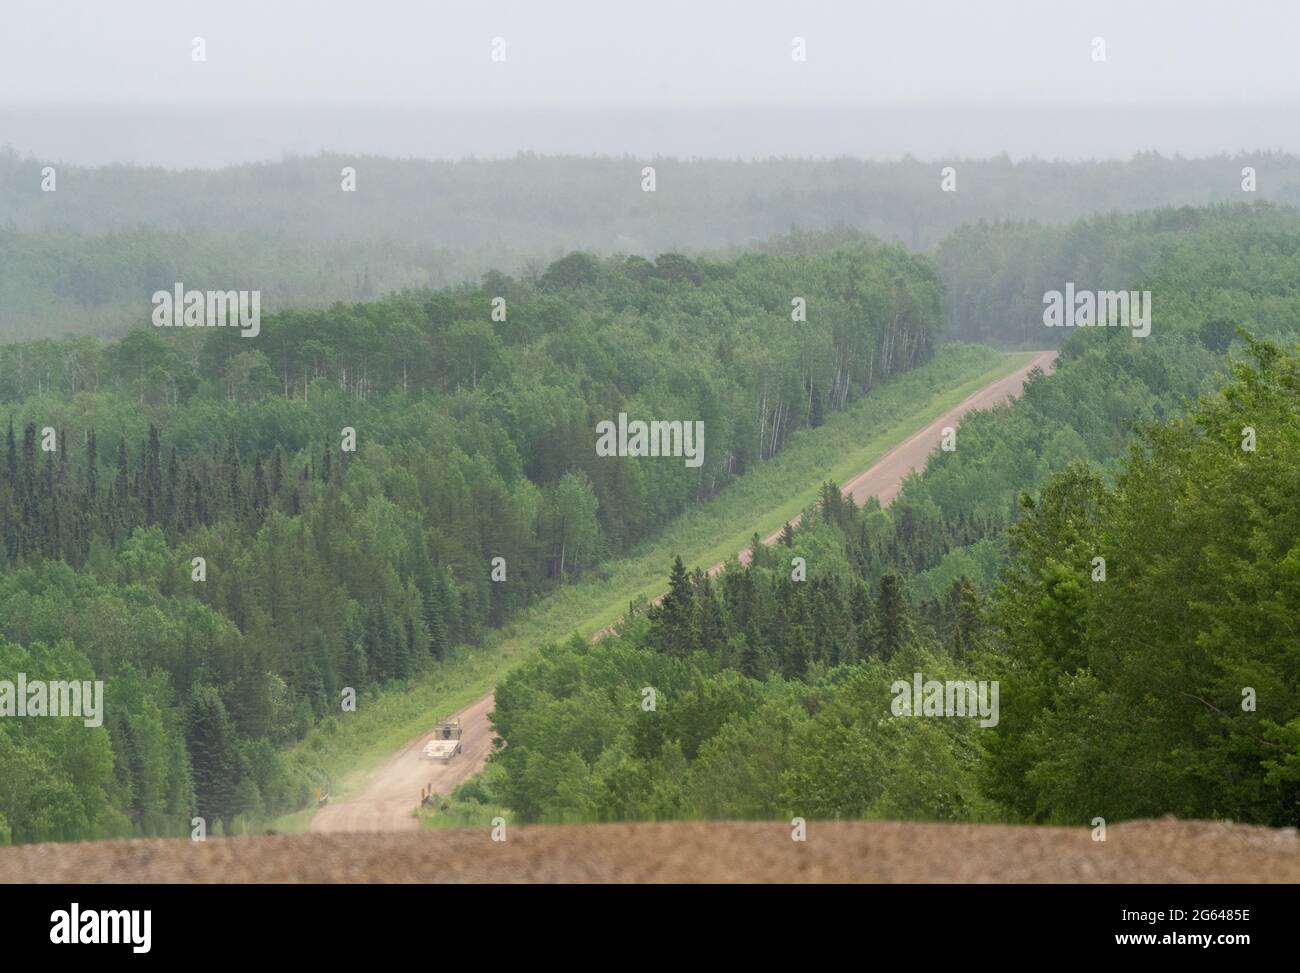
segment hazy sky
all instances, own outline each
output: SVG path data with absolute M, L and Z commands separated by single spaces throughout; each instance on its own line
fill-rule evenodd
M 6 0 L 0 7 L 0 102 L 180 103 L 246 101 L 380 101 L 455 106 L 714 106 L 732 104 L 824 106 L 918 100 L 1225 101 L 1300 101 L 1299 0 L 1082 0 L 888 0 L 793 0 L 460 0 Z M 806 37 L 807 63 L 791 60 L 791 39 Z M 191 60 L 191 39 L 206 39 L 207 62 Z M 505 38 L 505 63 L 490 60 L 492 38 Z M 1106 39 L 1106 61 L 1092 59 L 1092 38 Z

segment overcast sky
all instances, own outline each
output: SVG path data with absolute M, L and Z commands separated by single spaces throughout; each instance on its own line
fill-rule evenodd
M 1300 101 L 1300 3 L 1295 0 L 1086 0 L 1080 3 L 1055 0 L 792 0 L 460 0 L 6 0 L 0 7 L 0 100 L 11 103 L 55 102 L 174 103 L 249 101 L 373 101 L 442 105 L 591 107 L 596 106 L 841 105 L 915 100 L 1232 101 Z M 806 37 L 807 63 L 791 60 L 791 39 Z M 490 60 L 492 38 L 506 40 L 506 62 Z M 191 60 L 191 40 L 205 38 L 207 62 Z M 1106 61 L 1092 60 L 1093 37 L 1106 39 Z

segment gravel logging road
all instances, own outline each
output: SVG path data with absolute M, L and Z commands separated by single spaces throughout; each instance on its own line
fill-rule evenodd
M 490 693 L 454 715 L 462 724 L 462 752 L 446 764 L 422 756 L 423 745 L 433 737 L 433 729 L 411 742 L 368 779 L 359 794 L 349 800 L 326 804 L 315 813 L 311 827 L 312 832 L 417 831 L 420 825 L 412 813 L 419 804 L 421 788 L 431 788 L 436 794 L 449 795 L 454 788 L 480 770 L 490 754 L 494 737 L 489 718 L 495 699 Z
M 843 493 L 851 496 L 859 506 L 874 495 L 884 507 L 897 496 L 907 475 L 914 470 L 922 470 L 929 456 L 940 444 L 944 427 L 955 426 L 964 415 L 973 410 L 991 408 L 1019 395 L 1031 370 L 1038 368 L 1049 374 L 1054 368 L 1056 351 L 1037 352 L 1029 362 L 1011 374 L 980 389 L 898 445 L 889 450 L 867 469 L 840 487 Z M 780 538 L 782 530 L 778 529 L 762 539 L 764 544 L 773 544 Z M 744 550 L 738 556 L 742 563 L 749 563 L 749 552 Z M 720 571 L 723 565 L 717 565 L 710 573 Z M 796 518 L 792 523 L 797 524 L 801 518 Z

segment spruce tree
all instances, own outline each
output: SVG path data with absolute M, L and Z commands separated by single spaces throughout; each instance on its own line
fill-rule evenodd
M 158 430 L 154 424 L 150 422 L 144 465 L 144 476 L 143 491 L 145 523 L 152 525 L 158 522 L 162 507 L 162 487 L 161 448 Z
M 16 490 L 18 483 L 18 459 L 14 431 L 13 418 L 11 414 L 9 420 L 5 468 L 5 479 L 10 488 Z
M 681 656 L 688 654 L 691 648 L 690 640 L 693 611 L 693 589 L 680 555 L 675 557 L 670 575 L 669 590 L 652 617 L 656 637 L 660 650 L 670 655 Z
M 254 517 L 259 523 L 266 512 L 270 501 L 270 492 L 265 475 L 262 460 L 260 456 L 256 460 L 253 472 L 251 495 L 251 504 Z
M 745 676 L 755 679 L 762 679 L 764 674 L 762 670 L 761 660 L 762 658 L 760 645 L 761 641 L 757 631 L 752 629 L 745 632 L 744 639 L 744 648 L 741 654 L 739 669 Z
M 698 647 L 710 655 L 717 658 L 726 646 L 727 634 L 726 622 L 709 578 L 705 575 L 699 582 L 695 591 L 696 613 L 693 629 L 698 635 Z
M 964 574 L 957 584 L 958 590 L 956 613 L 952 642 L 955 654 L 959 657 L 966 656 L 976 645 L 981 627 L 979 594 L 969 579 Z
M 278 443 L 272 453 L 270 476 L 270 493 L 272 497 L 278 497 L 281 492 L 283 485 L 285 463 L 282 447 Z
M 801 624 L 794 624 L 787 627 L 785 641 L 782 647 L 782 675 L 789 680 L 802 679 L 807 673 L 812 654 L 812 646 L 805 626 Z
M 169 449 L 163 503 L 162 520 L 165 527 L 170 530 L 175 528 L 179 506 L 179 465 L 175 445 Z
M 119 442 L 116 475 L 114 484 L 115 500 L 124 514 L 129 492 L 129 468 L 125 436 Z
M 881 576 L 877 609 L 877 648 L 882 659 L 889 660 L 907 640 L 910 628 L 905 597 L 900 579 L 894 573 L 887 573 Z
M 218 821 L 229 821 L 234 812 L 234 799 L 240 768 L 234 729 L 218 691 L 212 686 L 196 686 L 190 695 L 187 718 L 186 735 L 194 779 L 194 787 L 198 814 L 205 819 L 210 827 Z
M 431 587 L 423 593 L 423 616 L 428 638 L 428 649 L 431 656 L 439 661 L 445 657 L 447 646 L 447 634 L 443 619 L 443 610 L 437 590 Z
M 228 445 L 225 462 L 227 477 L 227 497 L 230 509 L 237 520 L 243 520 L 246 514 L 242 481 L 242 468 L 238 450 L 232 436 Z
M 87 432 L 86 449 L 87 453 L 86 492 L 86 504 L 89 511 L 94 512 L 98 501 L 97 455 L 96 432 L 92 429 Z M 11 443 L 12 441 L 12 424 L 11 426 Z

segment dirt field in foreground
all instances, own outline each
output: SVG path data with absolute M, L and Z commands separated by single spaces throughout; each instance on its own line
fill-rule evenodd
M 1106 842 L 1093 842 L 1088 829 L 880 822 L 809 822 L 806 843 L 793 842 L 784 824 L 704 822 L 512 827 L 505 842 L 492 842 L 488 829 L 429 830 L 413 833 L 271 835 L 195 842 L 160 839 L 22 846 L 0 849 L 0 882 L 106 883 L 165 882 L 421 882 L 907 882 L 1300 883 L 1300 841 L 1294 829 L 1271 829 L 1222 823 L 1163 820 L 1117 824 L 1108 829 Z

